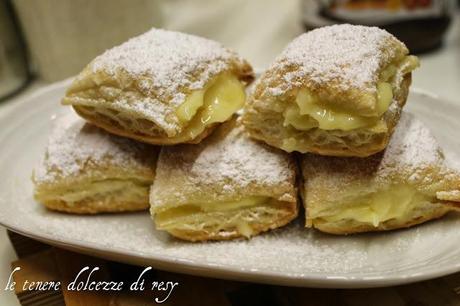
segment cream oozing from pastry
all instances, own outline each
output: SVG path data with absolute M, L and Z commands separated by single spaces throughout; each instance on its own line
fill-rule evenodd
M 334 109 L 329 107 L 311 92 L 305 88 L 300 89 L 295 98 L 295 103 L 292 103 L 284 112 L 284 126 L 291 126 L 297 130 L 305 131 L 317 128 L 324 130 L 337 130 L 348 131 L 363 128 L 372 128 L 382 124 L 382 117 L 392 103 L 394 90 L 397 85 L 394 80 L 397 74 L 406 74 L 415 69 L 418 65 L 418 59 L 414 56 L 406 56 L 395 64 L 390 64 L 382 70 L 376 88 L 376 93 L 377 107 L 374 116 L 363 116 L 344 109 Z
M 36 194 L 43 201 L 63 201 L 69 204 L 76 203 L 89 200 L 94 201 L 111 199 L 115 199 L 119 202 L 127 201 L 128 202 L 143 202 L 148 197 L 150 185 L 150 182 L 145 182 L 133 180 L 115 179 L 107 179 L 99 181 L 87 182 L 81 184 L 75 184 L 61 188 L 56 187 Z
M 330 222 L 336 222 L 342 220 L 352 220 L 372 225 L 376 228 L 380 224 L 391 219 L 396 220 L 405 220 L 410 217 L 413 211 L 417 206 L 424 205 L 428 203 L 436 202 L 435 198 L 417 191 L 415 188 L 408 185 L 397 185 L 385 190 L 366 195 L 355 199 L 350 204 L 340 205 L 343 207 L 328 211 L 322 212 L 316 216 L 312 216 L 314 225 L 315 220 Z
M 225 122 L 237 111 L 243 106 L 246 98 L 245 90 L 245 86 L 234 74 L 228 73 L 222 73 L 211 80 L 201 89 L 193 91 L 187 95 L 184 101 L 175 110 L 178 122 L 182 128 L 178 134 L 170 137 L 172 143 L 186 142 L 197 137 L 213 124 Z M 126 117 L 118 104 L 111 103 L 97 108 L 90 106 L 83 106 L 77 105 L 76 108 L 79 113 L 91 115 L 94 111 L 107 120 L 107 122 L 111 122 L 144 136 L 163 137 L 156 134 L 157 130 L 152 122 L 143 118 L 139 117 L 132 118 Z
M 247 210 L 263 211 L 268 212 L 271 208 L 276 209 L 276 205 L 280 202 L 269 197 L 259 196 L 249 196 L 238 200 L 221 202 L 208 202 L 190 203 L 174 207 L 170 207 L 155 213 L 154 219 L 156 224 L 159 229 L 168 230 L 187 229 L 188 225 L 197 219 L 203 219 L 207 214 L 208 221 L 212 222 L 212 218 L 220 219 L 220 217 L 225 216 L 225 221 L 220 224 L 221 230 L 227 230 L 230 228 L 234 228 L 244 236 L 249 237 L 253 235 L 253 231 L 249 221 L 239 217 L 243 212 Z
M 176 109 L 176 114 L 180 121 L 185 127 L 183 131 L 175 138 L 179 139 L 192 139 L 199 135 L 211 124 L 225 122 L 237 111 L 244 105 L 245 97 L 245 86 L 239 81 L 237 77 L 228 73 L 220 75 L 206 85 L 204 89 L 195 91 L 189 94 L 188 98 Z

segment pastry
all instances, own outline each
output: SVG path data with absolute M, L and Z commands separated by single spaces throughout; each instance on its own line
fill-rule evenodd
M 32 178 L 35 185 L 34 195 L 36 200 L 50 209 L 65 212 L 83 214 L 144 210 L 149 207 L 149 189 L 154 177 L 154 168 L 158 153 L 158 149 L 153 146 L 140 143 L 109 134 L 83 120 L 73 113 L 68 113 L 56 119 L 53 123 L 53 129 L 48 140 L 45 156 L 39 165 L 34 171 Z
M 304 153 L 308 152 L 333 156 L 354 156 L 365 157 L 383 150 L 386 146 L 406 101 L 411 80 L 411 71 L 418 66 L 418 58 L 408 54 L 408 50 L 404 44 L 384 30 L 374 27 L 346 25 L 335 25 L 317 29 L 301 35 L 292 42 L 288 46 L 256 83 L 246 105 L 243 123 L 252 137 L 289 152 L 296 151 Z
M 253 80 L 253 74 L 251 66 L 234 52 L 223 47 L 219 43 L 191 35 L 157 29 L 153 29 L 145 33 L 107 51 L 93 60 L 76 78 L 67 91 L 61 103 L 72 106 L 80 116 L 94 124 L 114 134 L 153 144 L 168 145 L 183 143 L 198 143 L 205 137 L 219 124 L 231 118 L 234 113 L 243 106 L 245 99 L 245 86 Z
M 385 151 L 366 158 L 350 157 L 346 158 L 330 157 L 307 154 L 302 157 L 301 166 L 304 181 L 301 190 L 306 211 L 306 226 L 316 228 L 321 231 L 336 234 L 343 234 L 372 231 L 380 231 L 408 227 L 440 217 L 452 210 L 460 209 L 460 170 L 449 165 L 435 139 L 425 125 L 407 113 L 403 113 L 400 121 Z
M 157 174 L 151 190 L 151 213 L 157 228 L 166 231 L 179 238 L 192 241 L 229 239 L 239 237 L 250 237 L 265 231 L 283 226 L 296 217 L 298 210 L 295 183 L 295 165 L 290 156 L 286 153 L 251 140 L 244 133 L 241 125 L 232 120 L 219 127 L 212 135 L 197 145 L 181 145 L 162 148 L 157 165 Z

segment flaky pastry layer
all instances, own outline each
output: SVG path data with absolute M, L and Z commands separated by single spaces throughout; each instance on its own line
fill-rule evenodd
M 35 186 L 34 195 L 36 200 L 51 209 L 73 213 L 93 213 L 141 210 L 148 208 L 149 202 L 149 189 L 154 177 L 154 168 L 158 153 L 158 149 L 152 146 L 139 143 L 111 135 L 100 129 L 85 122 L 72 112 L 55 119 L 54 126 L 49 138 L 44 158 L 34 171 L 32 178 Z
M 107 51 L 92 61 L 77 77 L 67 91 L 62 103 L 66 105 L 72 105 L 80 116 L 100 127 L 118 135 L 153 144 L 169 145 L 180 143 L 196 143 L 208 135 L 216 125 L 230 118 L 235 111 L 242 106 L 237 102 L 233 109 L 222 107 L 217 103 L 208 106 L 204 101 L 198 110 L 193 109 L 193 118 L 182 118 L 179 108 L 189 100 L 191 96 L 200 93 L 205 96 L 222 76 L 236 80 L 242 88 L 234 90 L 244 92 L 244 87 L 253 80 L 253 72 L 251 66 L 234 52 L 213 41 L 191 35 L 175 32 L 153 29 L 145 33 Z M 230 113 L 225 116 L 198 129 L 192 126 L 206 119 L 203 113 L 208 107 L 213 107 L 218 111 L 222 108 Z
M 256 142 L 245 136 L 242 126 L 233 120 L 221 126 L 210 136 L 198 145 L 182 145 L 163 148 L 158 159 L 157 175 L 151 190 L 151 213 L 157 227 L 179 238 L 193 241 L 202 240 L 215 240 L 254 236 L 261 232 L 284 225 L 297 216 L 297 207 L 295 181 L 295 165 L 290 157 L 285 153 Z
M 440 217 L 450 211 L 458 209 L 456 203 L 460 203 L 460 174 L 458 170 L 449 168 L 436 141 L 426 126 L 408 114 L 404 113 L 386 150 L 382 152 L 366 158 L 342 158 L 321 156 L 310 154 L 304 155 L 301 162 L 303 181 L 301 190 L 306 213 L 306 226 L 316 228 L 322 231 L 337 234 L 344 234 L 360 232 L 388 230 L 407 227 Z
M 390 34 L 380 29 L 357 26 L 343 25 L 328 27 L 302 35 L 291 43 L 272 65 L 257 81 L 245 107 L 243 123 L 251 136 L 288 152 L 297 151 L 304 153 L 309 152 L 325 155 L 366 157 L 384 149 L 400 116 L 401 109 L 405 105 L 411 81 L 411 71 L 418 66 L 417 58 L 409 55 L 406 47 Z

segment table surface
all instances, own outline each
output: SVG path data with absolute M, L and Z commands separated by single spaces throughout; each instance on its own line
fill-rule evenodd
M 432 53 L 420 56 L 421 62 L 421 66 L 413 75 L 413 86 L 436 94 L 452 101 L 460 103 L 460 12 L 457 11 L 455 18 L 446 37 L 444 46 L 440 49 Z M 19 304 L 13 292 L 3 290 L 10 273 L 10 263 L 17 258 L 10 244 L 4 228 L 0 228 L 0 305 L 19 305 Z M 9 109 L 14 106 L 15 102 L 20 99 L 41 87 L 46 86 L 44 82 L 36 80 L 22 94 L 0 104 L 0 120 L 7 114 Z M 242 54 L 248 58 L 257 58 L 257 54 L 259 50 L 249 47 L 253 42 L 230 41 L 226 37 L 226 44 L 241 51 Z M 267 31 L 270 31 L 276 28 L 273 23 L 278 22 L 281 28 L 283 28 L 287 31 L 286 36 L 295 36 L 299 28 L 292 25 L 286 25 L 286 19 L 278 18 L 280 19 L 273 18 Z M 257 62 L 259 66 L 267 65 L 271 59 L 267 59 L 262 62 Z M 266 37 L 268 41 L 271 36 L 266 33 L 261 33 L 259 37 Z M 213 35 L 206 35 L 206 33 L 200 33 L 205 36 L 212 37 Z M 181 27 L 176 24 L 170 28 Z M 276 54 L 277 50 L 273 50 L 272 53 Z M 168 29 L 168 24 L 164 26 Z

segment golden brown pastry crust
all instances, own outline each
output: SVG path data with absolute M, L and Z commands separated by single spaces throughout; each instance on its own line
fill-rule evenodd
M 100 127 L 118 135 L 153 144 L 168 145 L 179 143 L 196 143 L 207 136 L 215 126 L 210 126 L 198 135 L 181 137 L 189 124 L 180 120 L 176 113 L 177 109 L 191 92 L 203 89 L 220 75 L 227 74 L 233 75 L 244 84 L 249 84 L 254 78 L 252 67 L 234 52 L 225 48 L 218 43 L 202 38 L 181 33 L 154 29 L 106 52 L 95 59 L 78 75 L 67 91 L 62 103 L 66 105 L 72 105 L 80 116 Z
M 336 130 L 323 130 L 316 128 L 306 131 L 301 131 L 289 126 L 285 126 L 283 113 L 294 101 L 299 90 L 306 89 L 321 100 L 325 106 L 349 111 L 350 113 L 366 117 L 376 112 L 378 101 L 376 89 L 380 73 L 389 65 L 402 60 L 408 53 L 407 47 L 387 32 L 374 28 L 348 26 L 330 26 L 321 39 L 334 41 L 343 27 L 351 31 L 356 31 L 363 34 L 364 40 L 356 42 L 363 44 L 361 49 L 355 49 L 346 41 L 343 48 L 336 47 L 336 52 L 327 50 L 319 53 L 315 49 L 315 43 L 321 44 L 318 48 L 329 46 L 308 37 L 313 33 L 304 34 L 292 42 L 255 84 L 254 90 L 248 98 L 243 116 L 243 124 L 252 137 L 263 141 L 273 146 L 286 150 L 284 142 L 291 138 L 296 139 L 298 150 L 302 153 L 308 152 L 333 156 L 354 156 L 365 157 L 383 150 L 386 146 L 406 101 L 411 81 L 411 73 L 402 65 L 393 80 L 393 100 L 389 108 L 382 117 L 387 128 L 378 130 L 364 127 L 348 131 Z M 352 32 L 345 35 L 345 39 L 354 40 Z
M 178 229 L 174 230 L 170 230 L 169 233 L 175 237 L 185 240 L 192 241 L 221 240 L 229 240 L 243 237 L 243 235 L 239 232 L 237 228 L 229 229 L 225 231 L 193 230 L 184 230 Z M 287 202 L 284 207 L 280 213 L 279 217 L 271 224 L 255 222 L 251 224 L 252 236 L 256 236 L 264 232 L 282 227 L 290 223 L 294 219 L 298 212 L 297 205 Z
M 303 181 L 301 191 L 306 212 L 306 227 L 313 227 L 325 232 L 336 234 L 345 234 L 372 231 L 380 231 L 408 227 L 441 217 L 450 211 L 459 209 L 460 197 L 460 172 L 449 168 L 437 143 L 426 126 L 408 114 L 404 113 L 386 150 L 382 152 L 366 158 L 351 157 L 347 158 L 330 157 L 307 154 L 302 157 L 301 166 Z M 342 219 L 335 221 L 327 221 L 324 217 L 330 212 L 358 200 L 363 196 L 389 190 L 395 186 L 408 185 L 420 193 L 430 198 L 430 202 L 422 203 L 414 208 L 407 217 L 400 219 L 389 219 L 376 225 L 351 219 Z
M 309 152 L 329 156 L 339 156 L 348 157 L 352 156 L 361 157 L 366 157 L 381 151 L 386 147 L 397 123 L 398 123 L 402 110 L 406 102 L 409 89 L 411 82 L 411 73 L 405 75 L 398 94 L 394 99 L 391 108 L 384 114 L 383 119 L 387 128 L 386 130 L 378 133 L 372 133 L 367 142 L 362 145 L 358 146 L 353 142 L 353 138 L 345 135 L 352 134 L 349 132 L 339 133 L 346 136 L 340 138 L 342 142 L 334 142 L 323 144 L 316 144 L 315 141 L 308 136 L 308 132 L 298 132 L 303 135 L 302 139 L 304 143 L 302 152 Z M 282 113 L 273 112 L 269 110 L 260 110 L 255 107 L 249 107 L 245 112 L 243 118 L 244 125 L 250 136 L 278 148 L 282 148 L 284 139 L 291 137 L 283 125 L 283 118 Z M 361 138 L 366 138 L 369 132 L 364 129 L 361 131 L 356 131 L 354 137 Z
M 111 202 L 103 201 L 79 201 L 71 203 L 65 201 L 59 200 L 50 200 L 46 201 L 43 201 L 43 205 L 49 209 L 62 212 L 76 214 L 89 214 L 110 213 L 125 212 L 136 211 L 140 211 L 147 210 L 149 206 L 149 202 L 131 202 L 109 201 Z
M 162 148 L 157 167 L 157 175 L 151 190 L 151 213 L 158 229 L 162 229 L 179 238 L 192 241 L 205 240 L 219 240 L 247 236 L 233 223 L 225 223 L 233 218 L 243 221 L 250 227 L 252 236 L 264 231 L 285 225 L 297 216 L 298 209 L 295 182 L 295 163 L 286 153 L 248 139 L 240 125 L 232 121 L 220 126 L 213 134 L 198 145 L 183 145 Z M 209 212 L 202 211 L 186 216 L 187 223 L 174 227 L 164 228 L 156 218 L 158 214 L 172 208 L 185 207 L 193 203 L 200 204 L 203 200 L 220 205 L 229 201 L 238 201 L 249 197 L 266 197 L 277 203 L 233 209 L 225 211 Z
M 109 134 L 102 130 L 85 122 L 72 112 L 55 119 L 54 127 L 50 135 L 44 158 L 34 172 L 32 178 L 35 186 L 34 195 L 36 200 L 51 209 L 70 213 L 87 214 L 141 210 L 147 209 L 149 205 L 148 192 L 154 177 L 154 168 L 158 153 L 158 148 Z
M 96 115 L 90 112 L 86 112 L 85 109 L 78 106 L 73 106 L 74 109 L 81 117 L 95 125 L 113 134 L 129 138 L 146 143 L 154 144 L 169 145 L 175 145 L 177 141 L 173 138 L 168 138 L 164 135 L 155 137 L 156 136 L 151 136 L 145 135 L 140 132 L 136 132 L 130 131 L 125 130 L 118 122 L 107 117 L 101 116 Z M 195 138 L 184 142 L 185 143 L 190 143 L 195 144 L 200 142 L 210 134 L 219 124 L 212 124 L 207 127 L 202 133 Z
M 401 220 L 391 219 L 381 223 L 377 226 L 352 220 L 345 220 L 334 222 L 320 221 L 316 221 L 309 227 L 313 227 L 323 232 L 331 234 L 342 235 L 358 233 L 385 231 L 407 228 L 433 220 L 440 218 L 452 210 L 444 205 L 439 205 L 431 204 L 434 206 L 418 214 L 414 214 L 411 219 Z

